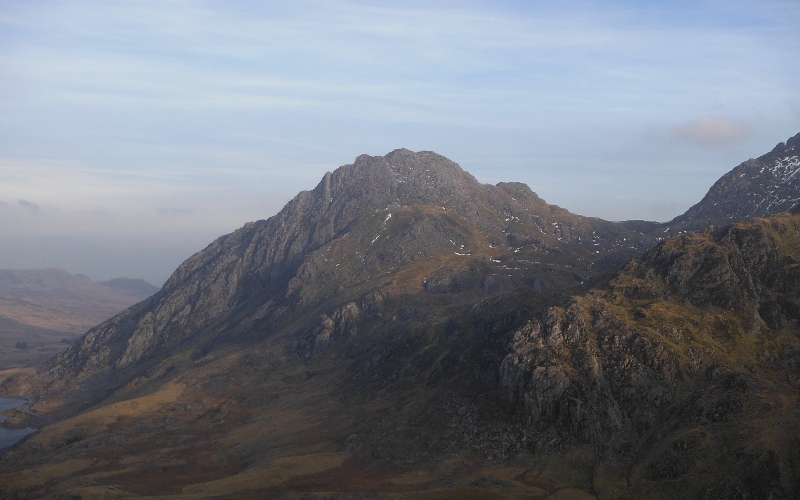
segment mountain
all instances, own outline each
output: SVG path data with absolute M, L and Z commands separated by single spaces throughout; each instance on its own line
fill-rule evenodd
M 567 498 L 668 496 L 787 498 L 798 492 L 797 450 L 798 278 L 800 215 L 785 215 L 664 239 L 664 225 L 641 221 L 617 223 L 579 216 L 544 202 L 523 183 L 485 185 L 436 153 L 398 150 L 383 157 L 365 156 L 326 175 L 314 190 L 301 193 L 273 218 L 252 223 L 220 238 L 182 264 L 159 292 L 94 328 L 32 376 L 0 374 L 1 393 L 38 396 L 34 410 L 56 421 L 0 457 L 0 497 L 172 495 L 177 498 L 362 496 L 448 498 L 474 497 Z M 18 415 L 14 425 L 37 425 L 32 417 Z
M 756 159 L 747 160 L 720 178 L 711 188 L 702 200 L 667 225 L 685 230 L 701 230 L 711 225 L 724 226 L 753 217 L 765 217 L 789 211 L 800 203 L 800 133 L 784 142 L 780 143 L 770 152 Z
M 124 289 L 95 282 L 83 275 L 73 275 L 61 269 L 33 269 L 29 270 L 0 270 L 0 354 L 0 369 L 26 365 L 38 359 L 47 359 L 65 348 L 67 344 L 92 327 L 152 294 L 156 289 L 142 280 L 130 280 L 141 287 Z M 128 278 L 122 278 L 124 284 Z
M 544 202 L 524 184 L 482 185 L 452 161 L 430 152 L 397 150 L 384 157 L 360 156 L 354 163 L 327 174 L 313 191 L 301 193 L 273 218 L 249 224 L 219 239 L 181 265 L 152 299 L 95 329 L 48 365 L 55 381 L 95 377 L 98 383 L 110 384 L 118 372 L 136 370 L 137 361 L 170 354 L 170 350 L 188 341 L 209 347 L 236 337 L 260 338 L 306 318 L 327 314 L 346 303 L 377 300 L 388 293 L 441 295 L 468 302 L 524 287 L 538 293 L 553 287 L 560 289 L 586 282 L 641 253 L 652 241 L 641 229 L 655 226 L 644 222 L 616 223 L 579 216 Z M 309 344 L 307 354 L 311 357 L 314 346 Z

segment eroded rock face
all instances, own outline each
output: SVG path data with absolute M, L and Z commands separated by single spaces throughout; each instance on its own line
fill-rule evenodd
M 643 264 L 632 263 L 628 268 L 635 278 L 650 284 L 647 292 L 641 289 L 631 292 L 641 298 L 666 298 L 679 295 L 700 308 L 708 305 L 739 310 L 750 308 L 772 327 L 780 327 L 782 321 L 795 322 L 798 318 L 797 312 L 800 283 L 795 254 L 790 250 L 797 235 L 792 218 L 782 217 L 770 220 L 758 220 L 745 224 L 736 225 L 716 233 L 684 234 L 672 238 L 649 253 Z
M 372 294 L 363 298 L 361 308 L 356 302 L 349 302 L 337 308 L 329 314 L 322 314 L 317 323 L 311 327 L 293 343 L 291 351 L 295 354 L 301 356 L 310 363 L 314 355 L 323 353 L 331 343 L 344 343 L 357 335 L 359 322 L 370 316 L 379 314 L 379 309 L 376 310 L 376 301 L 379 307 L 381 298 L 380 294 Z
M 543 430 L 553 427 L 566 431 L 581 442 L 604 443 L 615 433 L 623 429 L 623 417 L 643 428 L 650 428 L 655 422 L 658 408 L 669 402 L 675 390 L 674 380 L 677 364 L 675 357 L 664 344 L 648 338 L 629 325 L 618 322 L 602 303 L 577 298 L 567 309 L 552 308 L 538 321 L 530 322 L 512 334 L 508 347 L 509 352 L 500 364 L 500 389 L 508 401 L 515 406 L 521 419 L 535 430 Z
M 628 494 L 635 496 L 653 490 L 680 492 L 692 496 L 716 495 L 744 498 L 790 498 L 797 469 L 791 436 L 756 445 L 765 422 L 773 418 L 797 421 L 799 412 L 775 402 L 786 397 L 793 401 L 800 395 L 800 326 L 797 316 L 800 279 L 796 258 L 800 253 L 800 215 L 785 214 L 768 219 L 755 219 L 720 231 L 679 235 L 662 242 L 640 261 L 631 262 L 606 284 L 584 295 L 572 298 L 565 307 L 554 307 L 508 334 L 504 357 L 498 365 L 500 395 L 514 408 L 516 416 L 531 433 L 558 433 L 563 440 L 598 444 L 602 450 L 597 474 L 600 482 L 609 480 L 602 471 L 611 470 L 626 477 Z M 771 464 L 762 475 L 754 473 L 751 464 Z M 708 479 L 715 474 L 724 474 L 728 482 Z

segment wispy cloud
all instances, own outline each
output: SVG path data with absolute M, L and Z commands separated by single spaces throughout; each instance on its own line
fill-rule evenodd
M 591 101 L 594 107 L 632 98 L 653 99 L 658 91 L 680 92 L 688 86 L 696 90 L 732 64 L 770 64 L 780 56 L 763 57 L 763 35 L 749 30 L 726 30 L 713 25 L 702 29 L 649 24 L 640 26 L 618 20 L 631 16 L 624 8 L 570 12 L 552 9 L 531 15 L 471 8 L 403 6 L 366 6 L 358 2 L 301 3 L 297 11 L 286 14 L 279 9 L 249 5 L 246 13 L 232 9 L 210 9 L 187 4 L 155 5 L 147 3 L 105 5 L 100 15 L 76 6 L 66 12 L 41 8 L 36 11 L 41 30 L 54 29 L 74 43 L 61 47 L 40 43 L 6 52 L 1 59 L 7 76 L 35 87 L 45 86 L 49 97 L 76 104 L 99 106 L 146 106 L 164 109 L 245 109 L 308 108 L 316 113 L 327 108 L 336 113 L 408 116 L 434 114 L 456 120 L 471 114 L 476 122 L 486 122 L 484 103 L 490 102 L 495 115 L 514 115 L 516 109 L 545 110 L 548 102 L 575 107 L 590 92 L 604 97 Z M 678 86 L 664 75 L 688 70 L 693 74 Z M 778 90 L 778 81 L 758 92 Z M 727 85 L 753 84 L 732 78 Z
M 292 2 L 166 2 L 155 0 L 90 3 L 69 0 L 61 2 L 0 2 L 0 199 L 8 200 L 0 222 L 16 235 L 92 233 L 99 239 L 158 228 L 165 239 L 186 240 L 188 232 L 233 227 L 246 220 L 269 216 L 301 189 L 313 187 L 323 172 L 352 161 L 359 153 L 382 154 L 399 147 L 434 150 L 458 161 L 480 179 L 525 181 L 548 201 L 566 206 L 588 199 L 579 210 L 603 217 L 610 197 L 635 173 L 723 171 L 785 139 L 800 127 L 800 72 L 795 61 L 800 45 L 798 2 L 627 2 L 382 2 L 307 0 Z M 650 206 L 676 197 L 662 189 L 664 176 L 635 185 Z M 619 197 L 614 218 L 641 218 L 638 205 Z M 594 169 L 608 179 L 600 196 L 591 197 L 597 182 L 578 182 Z M 16 200 L 36 200 L 40 216 L 28 217 Z M 646 130 L 658 130 L 653 141 L 643 135 Z

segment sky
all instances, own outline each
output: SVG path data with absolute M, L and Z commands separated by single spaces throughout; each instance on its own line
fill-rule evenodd
M 800 2 L 791 1 L 462 1 L 456 2 L 302 1 L 54 1 L 0 0 L 0 268 L 58 267 L 99 280 L 121 276 L 140 277 L 160 286 L 182 261 L 218 237 L 250 221 L 271 217 L 302 189 L 312 189 L 326 172 L 352 162 L 360 154 L 383 155 L 397 148 L 434 151 L 452 159 L 482 182 L 524 181 L 545 200 L 580 214 L 614 220 L 639 219 L 667 221 L 697 203 L 717 178 L 748 158 L 760 156 L 800 131 Z

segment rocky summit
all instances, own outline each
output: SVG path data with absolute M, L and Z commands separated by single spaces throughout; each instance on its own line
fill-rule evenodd
M 711 225 L 724 226 L 753 217 L 765 217 L 783 212 L 788 212 L 800 203 L 800 133 L 783 143 L 780 143 L 770 152 L 756 159 L 747 160 L 723 176 L 713 185 L 704 198 L 685 213 L 671 221 L 670 226 L 678 226 L 682 229 L 701 230 Z
M 481 184 L 451 161 L 434 153 L 397 150 L 383 157 L 365 156 L 326 175 L 314 190 L 300 193 L 278 214 L 223 236 L 182 264 L 159 292 L 88 332 L 37 372 L 0 374 L 0 393 L 33 396 L 32 411 L 13 415 L 9 425 L 43 427 L 0 457 L 0 496 L 27 498 L 169 496 L 173 498 L 643 498 L 647 497 L 790 498 L 800 493 L 796 398 L 800 381 L 799 298 L 800 215 L 785 214 L 664 238 L 666 230 L 696 217 L 665 225 L 643 221 L 611 222 L 583 217 L 543 201 L 523 183 Z M 775 149 L 784 160 L 797 137 Z M 733 200 L 730 189 L 713 199 Z

